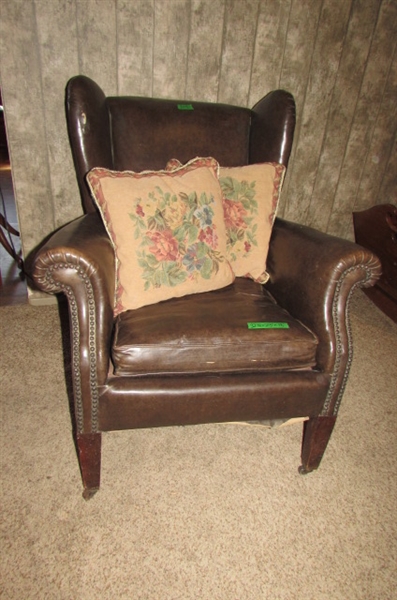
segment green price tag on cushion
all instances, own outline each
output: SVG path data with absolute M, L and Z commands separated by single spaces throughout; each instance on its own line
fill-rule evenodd
M 284 322 L 249 322 L 247 323 L 248 329 L 288 329 L 289 327 L 288 323 Z
M 189 111 L 194 110 L 192 104 L 178 104 L 177 106 L 179 110 L 187 110 Z

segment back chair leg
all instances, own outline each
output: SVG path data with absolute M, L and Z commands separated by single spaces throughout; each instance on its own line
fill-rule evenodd
M 93 497 L 95 493 L 99 490 L 100 484 L 101 456 L 101 433 L 96 433 L 92 434 L 77 434 L 77 448 L 81 474 L 84 488 L 83 495 L 84 499 L 88 500 Z
M 302 464 L 299 468 L 300 474 L 306 474 L 318 468 L 333 430 L 336 419 L 336 417 L 327 417 L 320 417 L 312 418 L 305 422 L 304 426 L 302 448 Z

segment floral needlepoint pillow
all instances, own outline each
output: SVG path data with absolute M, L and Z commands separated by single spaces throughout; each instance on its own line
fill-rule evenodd
M 116 291 L 115 314 L 171 298 L 218 289 L 233 282 L 234 274 L 226 257 L 226 233 L 223 214 L 222 193 L 217 176 L 219 165 L 214 159 L 196 159 L 171 172 L 164 171 L 135 173 L 130 171 L 118 172 L 96 167 L 88 173 L 87 180 L 115 250 L 116 260 Z
M 282 164 L 268 163 L 229 168 L 221 167 L 219 179 L 223 194 L 223 203 L 225 224 L 227 233 L 227 255 L 236 276 L 242 276 L 249 277 L 261 283 L 265 283 L 269 278 L 266 268 L 266 262 L 272 229 L 276 214 L 283 180 L 285 173 L 285 168 Z
M 249 277 L 261 283 L 266 283 L 269 277 L 266 271 L 266 262 L 270 239 L 286 168 L 282 165 L 275 163 L 264 163 L 237 167 L 220 167 L 219 179 L 223 195 L 223 203 L 227 240 L 227 257 L 236 276 Z M 177 169 L 180 164 L 178 160 L 172 159 L 167 164 L 167 170 Z

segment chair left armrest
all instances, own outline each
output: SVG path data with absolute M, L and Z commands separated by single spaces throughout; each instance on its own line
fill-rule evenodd
M 331 375 L 331 388 L 330 397 L 324 410 L 328 413 L 337 409 L 344 388 L 352 357 L 352 343 L 348 316 L 349 300 L 356 287 L 371 287 L 381 275 L 381 265 L 379 259 L 371 252 L 352 242 L 326 234 L 308 227 L 278 219 L 276 219 L 270 244 L 267 265 L 270 279 L 266 286 L 281 306 L 315 333 L 319 339 L 316 368 Z

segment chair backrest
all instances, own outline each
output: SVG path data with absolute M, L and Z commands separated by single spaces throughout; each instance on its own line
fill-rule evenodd
M 222 166 L 236 166 L 258 162 L 281 162 L 287 166 L 292 145 L 295 122 L 295 103 L 290 93 L 280 90 L 271 92 L 251 109 L 222 104 L 134 97 L 107 97 L 96 83 L 84 76 L 76 76 L 69 81 L 66 90 L 66 113 L 69 138 L 84 209 L 87 213 L 95 210 L 85 180 L 86 173 L 93 167 L 102 167 L 111 169 L 140 171 L 148 169 L 163 169 L 169 159 L 176 158 L 183 163 L 197 156 L 214 156 Z

